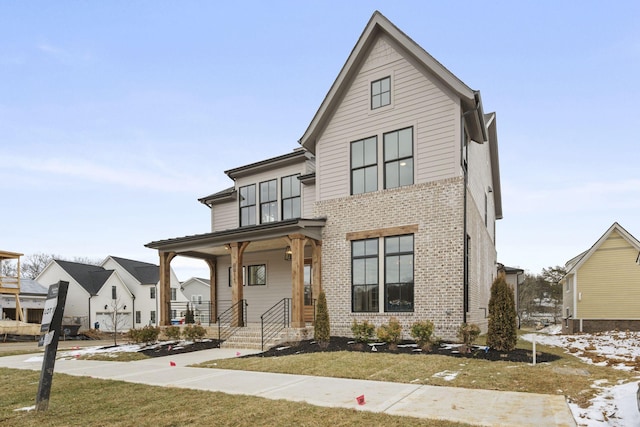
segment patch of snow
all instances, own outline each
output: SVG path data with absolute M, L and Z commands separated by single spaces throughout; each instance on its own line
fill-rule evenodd
M 36 407 L 34 404 L 33 406 L 25 407 L 14 409 L 14 411 L 31 411 L 35 409 Z
M 400 348 L 404 348 L 417 347 L 417 345 L 416 343 L 413 343 L 409 344 L 401 344 L 396 347 Z
M 282 351 L 287 349 L 291 347 L 289 346 L 285 346 L 281 347 L 277 347 L 276 350 L 278 351 Z
M 445 380 L 446 381 L 451 381 L 455 379 L 458 375 L 460 371 L 452 371 L 446 370 L 433 374 L 432 377 L 437 378 L 441 378 Z

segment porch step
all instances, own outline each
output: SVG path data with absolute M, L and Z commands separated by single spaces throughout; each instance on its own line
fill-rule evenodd
M 234 334 L 221 344 L 221 348 L 236 348 L 253 349 L 262 350 L 262 331 L 260 325 L 249 325 L 245 327 L 237 329 Z M 265 350 L 273 346 L 283 342 L 286 336 L 284 329 L 281 333 L 265 342 Z

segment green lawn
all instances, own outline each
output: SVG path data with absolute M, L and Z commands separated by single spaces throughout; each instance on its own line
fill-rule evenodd
M 151 386 L 59 374 L 54 375 L 48 412 L 16 411 L 16 409 L 34 405 L 40 372 L 0 368 L 0 382 L 3 386 L 2 397 L 0 401 L 0 425 L 5 426 L 171 426 L 350 426 L 356 425 L 371 426 L 382 425 L 391 427 L 416 426 L 453 427 L 470 425 L 443 421 L 425 420 L 346 409 L 317 407 L 309 404 L 242 396 L 230 395 L 222 393 Z

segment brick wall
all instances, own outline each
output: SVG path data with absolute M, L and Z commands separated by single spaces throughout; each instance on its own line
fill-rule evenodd
M 455 339 L 458 327 L 463 319 L 463 205 L 464 183 L 461 177 L 400 188 L 316 202 L 314 215 L 327 217 L 323 235 L 323 263 L 322 280 L 330 316 L 332 335 L 351 335 L 350 327 L 355 318 L 358 322 L 367 320 L 378 326 L 386 322 L 394 315 L 403 325 L 404 334 L 408 339 L 410 326 L 416 321 L 432 320 L 436 326 L 435 335 L 445 339 Z M 414 313 L 351 313 L 351 245 L 346 239 L 346 233 L 418 224 L 418 231 L 414 236 Z M 380 299 L 384 298 L 384 278 L 380 277 Z

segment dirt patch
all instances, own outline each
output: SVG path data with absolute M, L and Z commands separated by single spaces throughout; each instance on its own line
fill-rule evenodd
M 385 343 L 374 343 L 368 344 L 356 343 L 352 338 L 340 337 L 331 337 L 328 347 L 323 349 L 313 340 L 305 340 L 298 343 L 288 344 L 274 347 L 264 352 L 251 355 L 247 355 L 242 357 L 277 357 L 290 355 L 323 352 L 350 351 L 376 353 L 424 355 L 441 355 L 454 357 L 478 359 L 492 361 L 502 361 L 531 363 L 533 356 L 530 350 L 518 349 L 508 352 L 502 352 L 481 346 L 473 346 L 469 352 L 459 352 L 459 344 L 444 343 L 427 351 L 419 348 L 414 341 L 404 341 L 399 344 L 396 349 L 392 349 Z M 550 362 L 561 358 L 548 353 L 536 352 L 536 363 Z

